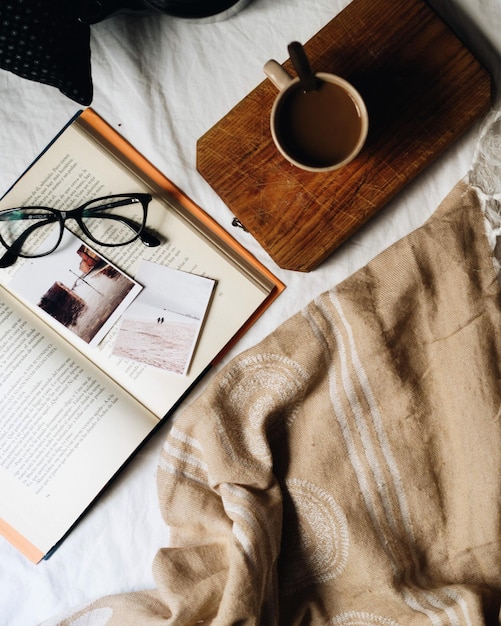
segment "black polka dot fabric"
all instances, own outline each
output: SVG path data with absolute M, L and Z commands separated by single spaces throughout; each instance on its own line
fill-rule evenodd
M 0 0 L 0 68 L 10 71 L 24 78 L 54 86 L 67 96 L 80 104 L 87 105 L 92 101 L 92 86 L 90 60 L 90 26 L 79 23 L 76 16 L 76 0 Z

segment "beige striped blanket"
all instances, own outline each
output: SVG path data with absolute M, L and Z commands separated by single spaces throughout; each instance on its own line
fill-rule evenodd
M 256 346 L 229 363 L 173 425 L 158 463 L 158 501 L 171 532 L 171 544 L 157 554 L 153 565 L 157 589 L 103 598 L 60 622 L 72 626 L 236 625 L 335 626 L 472 626 L 500 624 L 501 580 L 501 327 L 500 290 L 478 194 L 471 184 L 461 181 L 423 226 L 401 240 L 337 287 L 325 293 Z

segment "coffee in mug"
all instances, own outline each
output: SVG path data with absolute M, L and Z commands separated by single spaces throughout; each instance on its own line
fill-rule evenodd
M 331 171 L 339 168 L 353 160 L 360 151 L 365 141 L 368 130 L 368 117 L 366 108 L 362 98 L 355 88 L 345 80 L 332 74 L 317 73 L 316 89 L 305 92 L 298 78 L 292 78 L 276 61 L 270 60 L 264 67 L 264 71 L 280 91 L 273 105 L 270 122 L 273 139 L 278 149 L 287 160 L 298 167 L 313 172 Z

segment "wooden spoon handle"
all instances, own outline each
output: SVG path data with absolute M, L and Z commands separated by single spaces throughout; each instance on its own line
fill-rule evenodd
M 298 75 L 302 87 L 305 92 L 311 91 L 317 89 L 317 79 L 311 68 L 308 58 L 301 43 L 295 41 L 290 43 L 288 47 L 289 54 L 293 65 Z

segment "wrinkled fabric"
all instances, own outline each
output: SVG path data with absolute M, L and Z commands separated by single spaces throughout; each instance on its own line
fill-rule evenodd
M 105 597 L 59 623 L 66 625 L 94 624 L 113 626 L 170 624 L 396 626 L 498 624 L 501 595 L 500 494 L 501 466 L 501 334 L 500 294 L 477 194 L 461 181 L 428 221 L 336 287 L 322 294 L 260 343 L 231 361 L 173 425 L 162 451 L 158 469 L 159 506 L 171 531 L 170 545 L 159 551 L 153 564 L 157 590 Z

